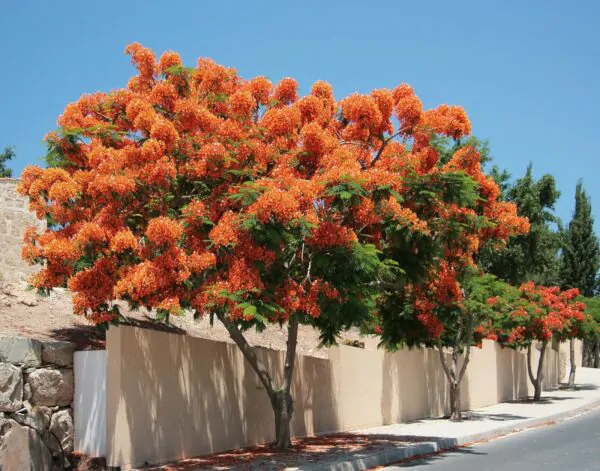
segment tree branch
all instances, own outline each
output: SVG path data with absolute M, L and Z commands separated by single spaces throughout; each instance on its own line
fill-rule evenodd
M 459 384 L 462 380 L 466 371 L 470 358 L 471 345 L 469 343 L 466 348 L 465 356 L 461 368 L 458 379 Z
M 294 366 L 295 365 L 296 355 L 297 339 L 299 320 L 294 314 L 288 320 L 288 335 L 284 371 L 283 390 L 287 393 L 290 391 L 292 383 Z
M 115 122 L 114 121 L 102 113 L 96 110 L 92 111 L 105 121 L 111 123 Z
M 452 377 L 452 373 L 445 361 L 443 349 L 441 342 L 440 343 L 439 341 L 437 346 L 440 358 L 441 363 L 444 371 L 449 381 L 453 381 L 456 379 Z
M 296 251 L 290 260 L 287 264 L 288 273 L 290 272 L 292 265 L 297 255 L 297 251 Z
M 382 144 L 378 152 L 374 158 L 370 163 L 370 165 L 372 168 L 375 164 L 380 158 L 382 154 L 388 143 L 398 136 L 408 128 L 403 128 L 398 131 L 386 139 L 384 139 Z
M 224 313 L 220 312 L 215 313 L 227 330 L 231 338 L 240 349 L 245 357 L 259 377 L 270 398 L 274 397 L 275 393 L 271 377 L 262 362 L 258 358 L 255 351 L 248 343 L 239 328 L 226 318 Z
M 531 343 L 527 348 L 527 365 L 528 375 L 530 380 L 533 385 L 535 385 L 536 380 L 533 376 L 531 360 Z
M 306 275 L 301 284 L 303 284 L 307 281 L 311 281 L 310 277 L 312 264 L 312 257 L 309 257 L 309 261 Z
M 544 359 L 547 346 L 547 341 L 542 342 L 542 348 L 540 352 L 540 356 L 538 364 L 537 373 L 537 380 L 540 384 L 540 388 L 543 380 L 543 371 Z

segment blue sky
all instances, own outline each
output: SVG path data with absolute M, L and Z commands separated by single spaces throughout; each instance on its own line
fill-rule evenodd
M 330 81 L 338 98 L 353 92 L 394 86 L 404 81 L 412 85 L 428 108 L 443 103 L 463 105 L 470 115 L 475 135 L 490 140 L 496 163 L 518 177 L 532 160 L 535 174 L 553 173 L 563 194 L 556 211 L 564 221 L 571 217 L 575 184 L 580 177 L 592 198 L 596 221 L 600 220 L 600 180 L 597 175 L 600 93 L 600 38 L 597 29 L 600 19 L 600 1 L 565 1 L 546 0 L 474 1 L 293 1 L 122 1 L 104 0 L 99 2 L 2 0 L 0 4 L 0 47 L 2 66 L 0 76 L 0 146 L 15 145 L 18 157 L 11 165 L 16 175 L 44 155 L 43 135 L 56 127 L 56 119 L 66 104 L 86 93 L 123 87 L 134 71 L 122 50 L 134 40 L 154 49 L 157 54 L 169 49 L 179 52 L 189 66 L 200 56 L 210 57 L 223 64 L 235 67 L 244 78 L 263 74 L 275 81 L 286 75 L 296 78 L 305 92 L 316 79 Z

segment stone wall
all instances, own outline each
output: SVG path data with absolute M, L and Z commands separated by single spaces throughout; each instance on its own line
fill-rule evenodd
M 0 337 L 0 469 L 15 471 L 63 469 L 68 455 L 73 451 L 73 420 L 72 407 L 74 391 L 73 364 L 74 345 L 66 342 L 45 342 L 19 337 Z
M 34 272 L 39 271 L 39 267 L 31 267 L 21 259 L 21 249 L 24 231 L 27 226 L 35 225 L 41 228 L 45 227 L 45 223 L 37 219 L 28 209 L 28 204 L 26 199 L 17 194 L 16 190 L 19 180 L 15 179 L 0 178 L 0 281 L 6 281 L 11 282 L 24 280 Z

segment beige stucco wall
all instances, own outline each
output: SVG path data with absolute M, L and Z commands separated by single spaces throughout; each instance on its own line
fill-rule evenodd
M 273 419 L 269 401 L 257 377 L 235 345 L 150 330 L 123 326 L 109 329 L 107 341 L 107 458 L 109 466 L 137 465 L 199 455 L 273 440 Z M 294 435 L 300 436 L 355 429 L 447 414 L 448 390 L 437 352 L 429 350 L 407 350 L 389 354 L 381 351 L 342 346 L 331 350 L 329 360 L 299 356 L 293 389 L 295 409 L 292 425 Z M 527 378 L 525 353 L 502 349 L 496 344 L 485 340 L 483 348 L 474 350 L 462 391 L 464 408 L 475 408 L 524 396 L 533 392 Z M 558 380 L 559 353 L 549 348 L 546 361 L 546 386 L 555 386 Z M 283 352 L 258 348 L 258 354 L 272 372 L 280 372 L 283 364 Z
M 566 342 L 560 345 L 559 368 L 560 372 L 559 373 L 561 379 L 568 377 L 570 370 L 570 349 L 569 342 Z M 583 355 L 583 341 L 579 339 L 574 339 L 575 353 L 575 361 L 576 367 L 582 367 Z
M 27 279 L 32 273 L 39 271 L 39 267 L 31 267 L 21 259 L 21 249 L 24 231 L 27 226 L 35 225 L 43 229 L 44 223 L 36 219 L 35 215 L 28 210 L 27 200 L 16 193 L 16 187 L 19 183 L 19 179 L 0 178 L 0 281 L 14 282 Z

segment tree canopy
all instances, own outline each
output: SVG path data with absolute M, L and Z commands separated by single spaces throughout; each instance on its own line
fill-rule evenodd
M 545 285 L 553 285 L 558 283 L 559 268 L 558 255 L 561 248 L 561 240 L 560 231 L 556 229 L 560 222 L 553 212 L 555 204 L 560 196 L 554 177 L 546 174 L 537 180 L 533 177 L 531 163 L 524 176 L 511 183 L 506 183 L 507 175 L 497 170 L 493 173 L 497 179 L 503 183 L 505 189 L 501 199 L 515 204 L 519 215 L 528 219 L 530 224 L 530 232 L 512 238 L 503 250 L 498 251 L 496 246 L 487 246 L 479 258 L 479 265 L 486 271 L 516 286 L 530 280 Z
M 419 320 L 430 336 L 433 316 L 422 304 L 430 290 L 442 304 L 454 302 L 462 269 L 471 264 L 481 241 L 503 239 L 526 230 L 527 222 L 517 216 L 514 204 L 498 201 L 500 189 L 481 169 L 481 155 L 468 138 L 472 127 L 462 107 L 443 105 L 426 111 L 410 86 L 402 84 L 391 90 L 380 89 L 335 100 L 330 84 L 317 81 L 306 96 L 299 96 L 296 80 L 284 78 L 275 86 L 263 76 L 243 80 L 234 70 L 200 58 L 195 68 L 184 67 L 178 54 L 168 51 L 157 60 L 151 50 L 134 43 L 126 49 L 139 72 L 124 89 L 84 96 L 68 106 L 58 120 L 60 129 L 47 135 L 49 168 L 27 167 L 18 190 L 30 198 L 30 207 L 49 224 L 42 234 L 32 227 L 25 234 L 24 258 L 44 266 L 31 282 L 42 292 L 63 285 L 72 290 L 74 311 L 101 325 L 121 320 L 117 300 L 154 310 L 158 321 L 185 314 L 218 317 L 257 373 L 274 407 L 278 446 L 289 447 L 289 421 L 293 410 L 290 392 L 299 322 L 317 327 L 325 343 L 333 343 L 341 330 L 370 321 L 379 310 L 385 319 L 400 319 L 402 312 L 391 303 L 413 297 Z M 288 346 L 281 384 L 275 384 L 273 372 L 263 366 L 243 335 L 247 328 L 263 329 L 268 323 L 288 324 Z M 436 282 L 437 269 L 444 274 Z
M 4 150 L 4 151 L 0 153 L 0 178 L 10 178 L 12 175 L 12 169 L 7 167 L 7 162 L 12 159 L 16 156 L 15 152 L 13 148 L 7 145 Z
M 564 234 L 564 243 L 560 261 L 560 276 L 562 288 L 577 288 L 585 297 L 590 297 L 596 294 L 598 282 L 598 271 L 600 267 L 600 246 L 594 230 L 594 222 L 590 200 L 580 181 L 576 188 L 574 214 Z

